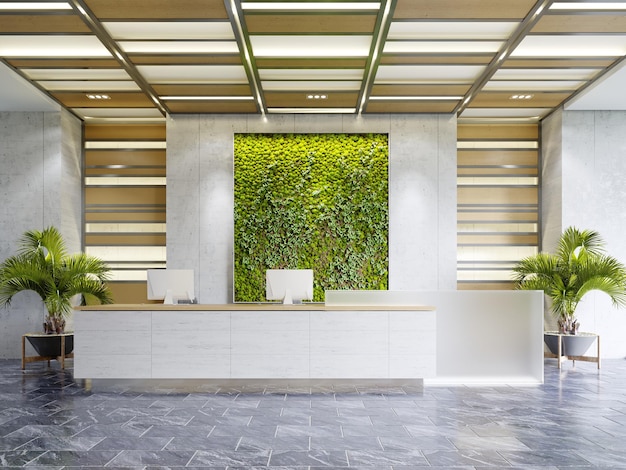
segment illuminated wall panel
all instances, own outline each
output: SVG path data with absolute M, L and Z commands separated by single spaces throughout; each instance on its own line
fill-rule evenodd
M 112 268 L 111 288 L 116 303 L 146 303 L 146 269 L 166 267 L 166 161 L 165 124 L 120 125 L 85 124 L 84 186 L 85 212 L 85 252 L 103 258 Z
M 537 124 L 458 124 L 457 149 L 457 281 L 458 289 L 509 289 L 513 287 L 511 269 L 519 259 L 537 253 L 539 242 L 539 131 Z

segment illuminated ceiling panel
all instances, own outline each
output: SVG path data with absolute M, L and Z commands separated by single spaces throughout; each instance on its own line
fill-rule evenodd
M 289 1 L 183 0 L 174 3 L 161 0 L 72 0 L 68 2 L 0 2 L 0 60 L 83 120 L 160 120 L 168 113 L 198 112 L 217 113 L 337 113 L 379 112 L 454 113 L 462 119 L 540 119 L 555 107 L 569 103 L 626 59 L 626 2 L 517 0 L 513 1 L 471 0 Z M 310 106 L 301 100 L 309 92 L 329 95 L 328 99 Z M 529 102 L 517 103 L 508 99 L 507 92 L 533 95 Z M 110 99 L 83 105 L 89 93 L 108 95 Z

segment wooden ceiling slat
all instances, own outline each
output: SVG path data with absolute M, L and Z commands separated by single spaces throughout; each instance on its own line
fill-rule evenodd
M 136 65 L 199 65 L 241 65 L 242 63 L 240 55 L 179 55 L 175 56 L 171 55 L 134 55 L 129 55 L 129 59 Z
M 489 64 L 495 55 L 494 54 L 478 55 L 467 55 L 465 56 L 459 55 L 398 55 L 384 54 L 381 59 L 381 65 L 420 65 L 424 64 L 443 65 L 474 65 L 478 64 L 485 65 Z
M 570 93 L 555 93 L 533 92 L 533 99 L 516 100 L 510 99 L 512 92 L 479 92 L 468 106 L 470 108 L 474 107 L 483 108 L 552 108 L 557 106 L 569 97 Z
M 366 59 L 356 58 L 308 58 L 304 59 L 278 58 L 260 58 L 255 60 L 258 68 L 305 68 L 309 69 L 320 68 L 324 69 L 331 68 L 356 68 L 361 69 L 366 66 Z
M 520 20 L 524 18 L 535 4 L 537 0 L 398 0 L 394 13 L 394 19 L 497 19 Z
M 265 92 L 266 105 L 271 108 L 343 108 L 348 107 L 353 108 L 357 106 L 358 92 L 335 92 L 327 94 L 328 98 L 324 100 L 307 99 L 305 92 Z
M 369 113 L 451 113 L 459 102 L 455 101 L 380 101 L 368 101 L 366 112 Z
M 374 85 L 371 92 L 371 96 L 449 96 L 464 95 L 469 89 L 471 85 Z
M 72 15 L 0 15 L 0 32 L 5 33 L 33 34 L 54 33 L 66 33 L 64 34 L 79 33 L 83 34 L 91 32 L 87 26 L 79 17 Z
M 237 101 L 233 102 L 195 101 L 168 101 L 167 106 L 171 113 L 257 113 L 258 111 L 255 101 L 250 100 L 250 101 L 241 102 Z
M 156 84 L 152 86 L 159 95 L 168 96 L 251 96 L 251 90 L 249 85 L 240 84 L 234 84 L 224 85 L 220 84 L 210 85 L 200 85 Z
M 223 0 L 123 0 L 85 0 L 86 4 L 100 20 L 115 19 L 127 20 L 184 19 L 229 19 Z
M 59 69 L 60 68 L 112 68 L 119 69 L 120 65 L 115 59 L 85 59 L 81 58 L 75 59 L 40 58 L 34 59 L 10 58 L 5 61 L 16 68 L 24 68 L 28 69 L 41 68 Z
M 582 33 L 626 33 L 626 14 L 593 14 L 563 15 L 551 14 L 543 16 L 531 30 L 531 34 L 560 33 L 571 33 L 575 34 Z
M 614 59 L 608 58 L 589 59 L 565 58 L 561 59 L 551 58 L 521 59 L 513 59 L 509 58 L 502 64 L 501 68 L 589 68 L 604 68 L 610 66 L 614 61 Z
M 72 108 L 143 108 L 147 107 L 152 108 L 154 104 L 144 93 L 131 92 L 124 93 L 116 92 L 105 93 L 111 98 L 107 100 L 95 100 L 89 99 L 85 93 L 79 92 L 55 92 L 50 94 L 65 106 Z
M 251 34 L 350 34 L 370 34 L 374 31 L 377 14 L 351 14 L 246 14 L 245 19 L 248 31 Z

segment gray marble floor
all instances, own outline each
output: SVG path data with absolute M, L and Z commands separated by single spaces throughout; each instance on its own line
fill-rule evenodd
M 0 361 L 0 466 L 55 469 L 88 468 L 163 469 L 169 468 L 311 470 L 341 468 L 389 470 L 436 468 L 475 469 L 488 468 L 551 469 L 626 469 L 626 360 L 606 360 L 599 372 L 593 364 L 568 362 L 560 372 L 553 360 L 545 360 L 545 384 L 539 386 L 459 387 L 426 387 L 422 390 L 397 387 L 321 387 L 296 389 L 284 387 L 221 388 L 214 384 L 192 393 L 164 389 L 141 393 L 125 388 L 88 391 L 73 381 L 71 368 L 63 372 L 55 362 L 49 369 L 45 363 L 30 364 L 23 373 L 18 361 Z

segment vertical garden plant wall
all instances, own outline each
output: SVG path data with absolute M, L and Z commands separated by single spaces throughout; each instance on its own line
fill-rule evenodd
M 234 165 L 235 238 L 234 243 L 234 301 L 265 301 L 265 269 L 314 269 L 314 301 L 323 301 L 326 289 L 388 289 L 388 134 L 235 134 Z

